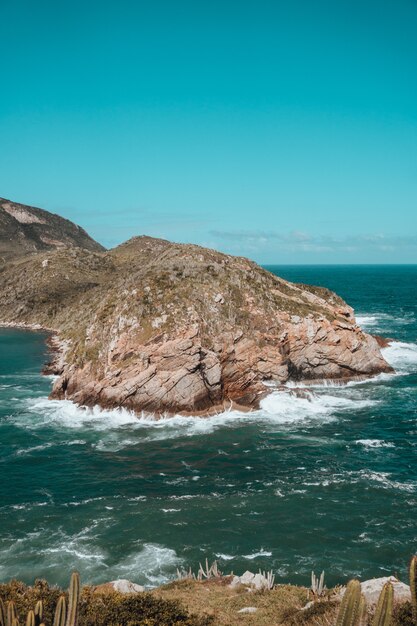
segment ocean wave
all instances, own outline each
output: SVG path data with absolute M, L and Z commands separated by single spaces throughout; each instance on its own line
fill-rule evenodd
M 111 556 L 106 549 L 105 533 L 115 521 L 108 517 L 101 517 L 72 534 L 61 528 L 54 530 L 42 526 L 22 536 L 11 536 L 3 537 L 0 553 L 0 575 L 3 580 L 15 577 L 33 580 L 33 562 L 36 561 L 36 574 L 52 578 L 60 584 L 67 584 L 67 572 L 75 569 L 80 571 L 84 582 L 96 584 L 119 578 L 126 578 L 150 587 L 162 584 L 172 578 L 175 568 L 183 562 L 173 549 L 160 544 L 137 540 L 130 545 L 128 554 L 118 559 Z
M 417 369 L 417 344 L 395 341 L 393 341 L 386 347 L 382 349 L 382 353 L 387 362 L 399 373 L 406 373 L 414 371 Z
M 391 474 L 388 472 L 380 472 L 369 470 L 360 470 L 357 474 L 360 479 L 380 484 L 383 488 L 388 489 L 392 489 L 409 492 L 415 492 L 417 487 L 416 482 L 402 482 L 390 479 Z
M 80 406 L 69 400 L 51 400 L 46 397 L 27 400 L 27 407 L 30 412 L 36 414 L 40 420 L 42 425 L 54 424 L 69 428 L 76 429 L 82 426 L 89 426 L 99 430 L 105 430 L 109 428 L 119 428 L 128 425 L 135 425 L 139 419 L 134 413 L 122 408 L 109 410 L 102 409 L 98 406 L 89 408 Z M 40 425 L 37 420 L 32 423 L 35 430 Z
M 181 565 L 182 561 L 174 550 L 155 543 L 144 543 L 139 551 L 131 554 L 124 560 L 112 567 L 117 577 L 121 577 L 123 575 L 131 580 L 137 580 L 144 584 L 152 587 L 161 585 L 172 579 L 172 575 L 177 567 Z
M 312 391 L 333 389 L 341 391 L 348 388 L 355 387 L 359 387 L 373 385 L 376 383 L 387 382 L 391 382 L 396 377 L 402 374 L 398 372 L 394 372 L 386 373 L 385 372 L 372 376 L 344 381 L 342 380 L 328 380 L 324 379 L 307 385 L 309 386 L 304 388 Z M 284 386 L 290 389 L 295 389 L 300 388 L 300 382 L 288 381 Z
M 261 548 L 260 550 L 246 555 L 242 555 L 242 558 L 248 560 L 252 560 L 256 559 L 260 557 L 268 557 L 272 556 L 272 552 Z
M 355 315 L 355 317 L 357 324 L 366 330 L 370 330 L 374 331 L 379 330 L 386 330 L 391 328 L 396 325 L 404 326 L 414 323 L 416 320 L 414 314 L 405 314 L 401 316 L 389 314 L 387 313 L 378 312 L 374 313 L 360 313 Z
M 235 559 L 236 557 L 233 556 L 228 554 L 220 553 L 215 553 L 216 558 L 217 558 L 223 561 L 227 561 Z
M 417 488 L 417 482 L 413 481 L 402 482 L 397 480 L 393 480 L 389 472 L 380 472 L 367 469 L 347 471 L 326 475 L 302 483 L 304 486 L 331 487 L 335 485 L 349 485 L 362 483 L 366 483 L 367 486 L 372 485 L 387 490 L 404 491 L 410 493 L 416 492 Z
M 392 443 L 377 439 L 359 439 L 361 440 L 356 440 L 355 443 L 362 446 L 366 448 L 392 448 L 396 446 Z
M 19 426 L 29 430 L 39 430 L 39 428 L 52 428 L 64 431 L 68 430 L 77 431 L 83 438 L 85 431 L 99 432 L 101 438 L 90 443 L 96 451 L 113 452 L 154 441 L 183 437 L 205 436 L 221 428 L 231 428 L 240 427 L 245 424 L 261 423 L 268 428 L 294 428 L 308 424 L 316 425 L 334 420 L 343 412 L 359 410 L 376 405 L 378 400 L 369 398 L 350 390 L 348 395 L 339 389 L 333 394 L 327 388 L 324 392 L 316 393 L 312 388 L 302 389 L 301 395 L 288 386 L 287 390 L 272 391 L 261 402 L 260 409 L 248 412 L 231 410 L 204 418 L 177 416 L 156 419 L 148 415 L 139 416 L 125 409 L 102 409 L 98 406 L 90 408 L 79 406 L 68 400 L 50 400 L 46 397 L 26 399 L 26 412 L 15 414 L 12 419 Z M 61 445 L 78 442 L 85 443 L 85 439 L 78 436 L 71 443 L 65 435 L 65 441 Z
M 103 519 L 98 519 L 89 526 L 84 527 L 77 533 L 70 535 L 61 528 L 54 531 L 49 528 L 41 527 L 32 532 L 19 537 L 9 537 L 3 540 L 0 552 L 0 571 L 3 579 L 16 577 L 33 580 L 33 561 L 37 564 L 36 571 L 49 578 L 53 575 L 54 579 L 65 584 L 66 572 L 75 569 L 81 572 L 85 581 L 103 579 L 103 572 L 106 568 L 107 553 L 97 545 L 96 538 L 98 529 L 103 523 L 107 525 L 109 520 Z
M 52 443 L 43 443 L 45 444 L 41 444 L 27 448 L 22 448 L 16 451 L 16 456 L 25 456 L 30 455 L 35 452 L 39 452 L 47 449 L 54 446 L 54 444 Z
M 339 395 L 325 394 L 316 394 L 304 388 L 301 397 L 293 392 L 288 393 L 284 392 L 276 392 L 272 393 L 262 400 L 261 407 L 268 415 L 269 419 L 284 424 L 293 424 L 300 421 L 304 422 L 313 419 L 316 423 L 318 419 L 328 421 L 336 418 L 338 412 L 349 410 L 357 410 L 375 405 L 376 401 L 368 398 L 343 396 Z

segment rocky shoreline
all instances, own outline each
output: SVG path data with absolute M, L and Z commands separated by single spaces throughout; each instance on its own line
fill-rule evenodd
M 322 384 L 326 382 L 338 385 L 343 385 L 352 380 L 361 381 L 371 379 L 381 372 L 377 372 L 373 374 L 363 375 L 359 374 L 340 378 L 312 378 L 299 381 L 300 386 L 289 387 L 282 383 L 265 386 L 263 391 L 258 392 L 255 399 L 251 399 L 251 404 L 241 404 L 232 400 L 225 401 L 204 410 L 181 411 L 182 416 L 208 417 L 225 412 L 232 411 L 248 412 L 257 409 L 261 400 L 271 393 L 277 391 L 301 396 L 305 395 L 304 389 L 317 384 Z M 66 356 L 70 348 L 70 341 L 60 339 L 58 330 L 36 324 L 11 322 L 0 322 L 0 327 L 10 328 L 49 333 L 46 343 L 50 357 L 42 369 L 42 374 L 46 376 L 53 376 L 57 379 L 54 383 L 53 389 L 50 395 L 51 399 L 71 399 L 66 392 L 63 396 L 61 389 L 63 374 L 69 366 Z M 105 404 L 98 402 L 96 396 L 86 397 L 83 402 L 75 402 L 81 406 L 93 407 L 98 406 L 103 409 L 115 409 L 120 408 L 120 404 Z M 163 417 L 168 417 L 174 415 L 169 413 L 136 411 L 134 407 L 130 409 L 139 416 L 146 414 L 157 419 Z M 387 347 L 392 340 L 378 336 L 373 336 L 379 347 Z

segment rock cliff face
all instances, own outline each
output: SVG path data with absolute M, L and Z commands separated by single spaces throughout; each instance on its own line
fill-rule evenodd
M 377 341 L 356 325 L 352 309 L 340 298 L 326 289 L 292 284 L 273 275 L 245 258 L 236 258 L 196 246 L 176 244 L 140 236 L 105 254 L 78 249 L 55 250 L 11 263 L 0 274 L 0 320 L 17 323 L 39 324 L 57 331 L 65 351 L 54 369 L 59 375 L 52 393 L 53 398 L 69 398 L 81 404 L 120 407 L 157 414 L 206 414 L 229 406 L 256 407 L 268 388 L 264 383 L 280 385 L 288 381 L 311 381 L 317 379 L 345 380 L 391 371 L 381 354 Z
M 49 250 L 58 248 L 75 246 L 98 252 L 105 250 L 102 246 L 89 237 L 83 229 L 69 221 L 59 216 L 40 209 L 12 202 L 0 197 L 0 261 L 5 261 L 43 250 Z

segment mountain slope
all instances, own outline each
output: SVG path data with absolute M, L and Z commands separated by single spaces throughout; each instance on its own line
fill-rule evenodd
M 51 250 L 66 247 L 79 247 L 87 250 L 99 252 L 105 249 L 91 238 L 82 228 L 59 216 L 41 209 L 12 202 L 0 197 L 0 260 L 5 261 L 41 251 Z

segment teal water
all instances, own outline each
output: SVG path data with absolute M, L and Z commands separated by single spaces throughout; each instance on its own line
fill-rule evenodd
M 192 565 L 195 569 L 202 558 L 218 558 L 221 570 L 242 572 L 246 569 L 271 568 L 277 573 L 277 580 L 308 584 L 311 570 L 325 570 L 328 585 L 355 575 L 367 577 L 397 572 L 404 576 L 409 555 L 417 549 L 417 266 L 391 267 L 290 267 L 270 268 L 287 279 L 329 286 L 353 305 L 366 330 L 395 338 L 395 343 L 384 352 L 398 374 L 344 387 L 315 386 L 309 400 L 286 394 L 271 393 L 259 411 L 251 414 L 228 413 L 208 419 L 178 418 L 158 422 L 140 420 L 123 411 L 83 410 L 68 402 L 47 401 L 51 380 L 39 374 L 46 352 L 43 334 L 0 329 L 0 581 L 15 577 L 31 582 L 37 576 L 66 585 L 69 569 L 78 568 L 85 582 L 98 582 L 123 577 L 152 586 L 173 577 L 177 566 Z

